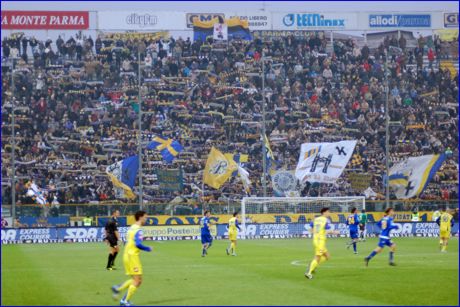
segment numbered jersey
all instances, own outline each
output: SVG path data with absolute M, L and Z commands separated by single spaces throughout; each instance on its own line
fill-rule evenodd
M 228 228 L 230 232 L 237 232 L 238 226 L 238 221 L 236 217 L 232 217 L 229 221 L 228 224 Z
M 316 218 L 315 218 L 313 222 L 311 222 L 310 226 L 312 227 L 313 233 L 313 238 L 316 240 L 326 240 L 326 231 L 330 229 L 331 229 L 331 227 L 329 221 L 326 217 L 321 216 Z
M 453 216 L 450 214 L 446 212 L 441 215 L 439 219 L 440 221 L 440 231 L 443 232 L 450 232 L 453 220 Z
M 393 218 L 392 218 L 389 216 L 385 216 L 379 221 L 377 225 L 381 228 L 380 238 L 389 239 L 390 237 L 390 233 L 392 229 L 396 229 L 398 228 L 393 222 Z
M 347 220 L 347 224 L 349 227 L 350 231 L 358 232 L 358 226 L 360 222 L 358 214 L 354 214 L 349 216 L 348 216 Z
M 201 235 L 210 235 L 210 230 L 209 226 L 210 220 L 208 217 L 202 217 L 200 221 L 201 233 Z

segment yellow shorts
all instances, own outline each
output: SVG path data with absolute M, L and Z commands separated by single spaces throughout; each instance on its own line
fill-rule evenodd
M 327 248 L 326 247 L 326 241 L 322 241 L 322 240 L 320 241 L 314 241 L 313 243 L 315 251 L 315 256 L 322 256 L 328 252 Z
M 229 240 L 232 241 L 236 241 L 237 239 L 237 232 L 233 231 L 229 231 L 228 236 L 229 234 Z
M 142 270 L 142 266 L 138 255 L 130 255 L 124 254 L 123 259 L 126 275 L 141 275 L 143 274 Z
M 451 233 L 449 232 L 451 231 L 440 231 L 440 237 L 443 238 L 450 238 Z

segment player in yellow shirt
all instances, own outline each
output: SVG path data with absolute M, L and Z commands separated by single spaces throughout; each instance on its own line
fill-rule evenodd
M 120 285 L 112 286 L 112 291 L 114 300 L 120 292 L 128 288 L 128 290 L 120 301 L 120 306 L 131 306 L 130 299 L 140 286 L 142 282 L 142 267 L 139 256 L 141 250 L 151 252 L 152 248 L 142 244 L 143 236 L 141 226 L 145 225 L 147 219 L 147 215 L 145 211 L 137 211 L 135 214 L 135 218 L 136 222 L 131 226 L 126 235 L 127 240 L 124 248 L 123 261 L 126 274 L 132 277 Z
M 232 256 L 236 256 L 236 246 L 238 231 L 241 230 L 238 223 L 238 212 L 234 212 L 236 213 L 233 213 L 233 217 L 229 220 L 228 225 L 228 232 L 230 243 L 229 247 L 226 249 L 227 255 L 230 255 L 230 251 L 232 251 Z
M 313 244 L 315 251 L 315 256 L 311 262 L 308 269 L 305 273 L 305 277 L 312 280 L 313 276 L 312 274 L 319 264 L 329 259 L 330 255 L 326 247 L 326 235 L 330 233 L 337 234 L 339 233 L 332 230 L 329 219 L 330 213 L 329 208 L 322 208 L 320 212 L 321 216 L 314 219 L 310 224 L 313 235 Z
M 446 212 L 446 208 L 444 207 L 443 206 L 441 216 L 437 219 L 437 223 L 440 227 L 440 238 L 442 242 L 441 248 L 441 252 L 447 252 L 447 249 L 448 241 L 450 237 L 451 233 L 451 228 L 454 224 L 453 217 L 450 213 Z

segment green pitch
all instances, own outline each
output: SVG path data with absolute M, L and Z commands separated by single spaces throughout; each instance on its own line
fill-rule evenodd
M 311 239 L 250 240 L 238 242 L 238 257 L 227 256 L 225 252 L 227 241 L 215 241 L 206 258 L 200 256 L 201 250 L 199 241 L 145 242 L 154 248 L 154 253 L 141 253 L 144 272 L 144 282 L 132 299 L 134 305 L 368 305 L 457 305 L 459 301 L 458 286 L 458 239 L 451 239 L 448 253 L 442 255 L 438 250 L 438 240 L 434 238 L 394 238 L 398 248 L 395 258 L 398 267 L 388 267 L 388 249 L 375 257 L 366 269 L 363 259 L 375 246 L 378 239 L 371 239 L 358 245 L 359 255 L 355 255 L 345 248 L 346 239 L 328 239 L 328 248 L 332 255 L 332 259 L 319 267 L 313 280 L 308 280 L 304 277 L 305 265 L 312 259 Z M 119 305 L 111 297 L 110 286 L 124 281 L 126 277 L 123 272 L 121 254 L 116 261 L 118 271 L 106 271 L 107 247 L 102 243 L 75 243 L 75 244 L 17 245 L 2 246 L 2 305 Z

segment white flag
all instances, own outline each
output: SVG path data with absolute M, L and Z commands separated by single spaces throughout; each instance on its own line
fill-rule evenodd
M 394 191 L 397 198 L 400 199 L 406 199 L 419 195 L 430 181 L 442 164 L 446 157 L 444 153 L 440 155 L 427 155 L 416 157 L 411 157 L 393 166 L 389 172 L 389 182 Z
M 302 144 L 299 160 L 295 174 L 297 178 L 300 182 L 311 182 L 334 183 L 339 178 L 346 166 L 352 155 L 357 141 L 353 140 L 351 141 L 343 141 L 332 143 L 306 143 Z
M 238 173 L 240 177 L 245 189 L 247 193 L 250 193 L 250 187 L 251 183 L 249 178 L 249 174 L 247 170 L 245 169 L 239 164 L 238 167 Z

